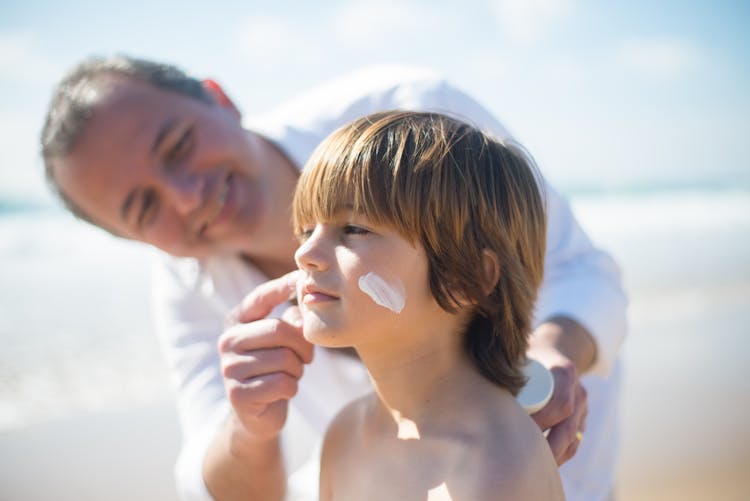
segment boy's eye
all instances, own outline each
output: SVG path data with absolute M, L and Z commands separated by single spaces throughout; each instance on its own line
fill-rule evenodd
M 307 228 L 298 232 L 297 237 L 298 239 L 301 243 L 306 241 L 312 235 L 313 231 L 313 229 Z
M 360 226 L 352 225 L 349 224 L 344 226 L 344 233 L 350 235 L 364 235 L 370 233 L 370 231 Z

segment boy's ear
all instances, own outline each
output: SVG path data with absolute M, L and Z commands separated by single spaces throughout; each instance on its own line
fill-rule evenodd
M 487 249 L 484 249 L 482 258 L 483 272 L 483 291 L 485 295 L 489 295 L 498 283 L 501 271 L 499 259 L 495 253 Z
M 215 101 L 220 106 L 231 110 L 235 114 L 237 118 L 241 118 L 241 114 L 239 110 L 217 82 L 211 79 L 204 79 L 202 82 L 204 88 Z
M 482 252 L 482 273 L 481 280 L 482 292 L 485 296 L 489 296 L 499 281 L 501 271 L 499 259 L 495 253 L 485 248 Z M 475 301 L 470 300 L 463 294 L 459 294 L 454 298 L 456 307 L 463 308 L 476 306 Z

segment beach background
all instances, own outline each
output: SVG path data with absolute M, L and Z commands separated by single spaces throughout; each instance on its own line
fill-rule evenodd
M 527 145 L 547 177 L 566 194 L 591 239 L 617 257 L 630 298 L 630 333 L 622 351 L 625 368 L 618 495 L 620 500 L 750 500 L 750 435 L 746 433 L 750 394 L 746 357 L 750 349 L 750 149 L 746 146 L 750 120 L 749 6 L 743 2 L 601 2 L 561 0 L 462 2 L 322 2 L 311 5 L 288 2 L 149 2 L 136 0 L 118 8 L 81 1 L 5 3 L 0 7 L 0 500 L 176 500 L 171 471 L 180 439 L 170 383 L 151 327 L 148 249 L 79 223 L 61 209 L 45 187 L 36 141 L 54 82 L 75 62 L 90 54 L 124 53 L 173 62 L 196 74 L 219 80 L 245 113 L 266 110 L 308 86 L 369 63 L 407 63 L 436 68 L 485 104 Z

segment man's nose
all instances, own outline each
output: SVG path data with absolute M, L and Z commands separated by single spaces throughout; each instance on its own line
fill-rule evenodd
M 183 174 L 167 176 L 164 185 L 165 195 L 179 213 L 184 214 L 189 214 L 201 206 L 203 202 L 205 181 L 202 176 L 194 173 Z
M 325 237 L 320 229 L 316 229 L 312 233 L 300 246 L 295 253 L 295 261 L 300 269 L 307 271 L 325 271 L 328 267 L 329 256 L 326 247 Z

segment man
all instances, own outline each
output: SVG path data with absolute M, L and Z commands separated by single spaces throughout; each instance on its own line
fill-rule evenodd
M 178 407 L 185 439 L 176 470 L 179 492 L 186 499 L 281 499 L 285 495 L 315 498 L 315 445 L 331 417 L 349 400 L 367 390 L 367 377 L 360 364 L 348 355 L 311 347 L 302 337 L 293 309 L 273 308 L 289 299 L 296 243 L 291 230 L 289 208 L 298 173 L 317 144 L 338 126 L 373 111 L 398 108 L 453 114 L 501 137 L 508 134 L 478 103 L 430 72 L 401 68 L 372 68 L 317 88 L 268 115 L 255 117 L 243 128 L 240 113 L 216 83 L 191 79 L 173 67 L 127 58 L 85 60 L 61 82 L 51 104 L 41 138 L 47 176 L 72 212 L 118 236 L 148 243 L 166 252 L 156 270 L 155 289 L 157 329 L 179 393 Z M 533 417 L 542 429 L 550 429 L 547 438 L 555 456 L 561 469 L 568 499 L 603 499 L 611 492 L 615 459 L 617 371 L 616 354 L 625 332 L 625 299 L 614 262 L 591 245 L 562 199 L 547 186 L 548 229 L 545 282 L 539 300 L 529 355 L 543 362 L 555 375 L 556 390 L 550 403 Z M 220 337 L 226 312 L 242 301 L 232 315 L 234 322 Z

